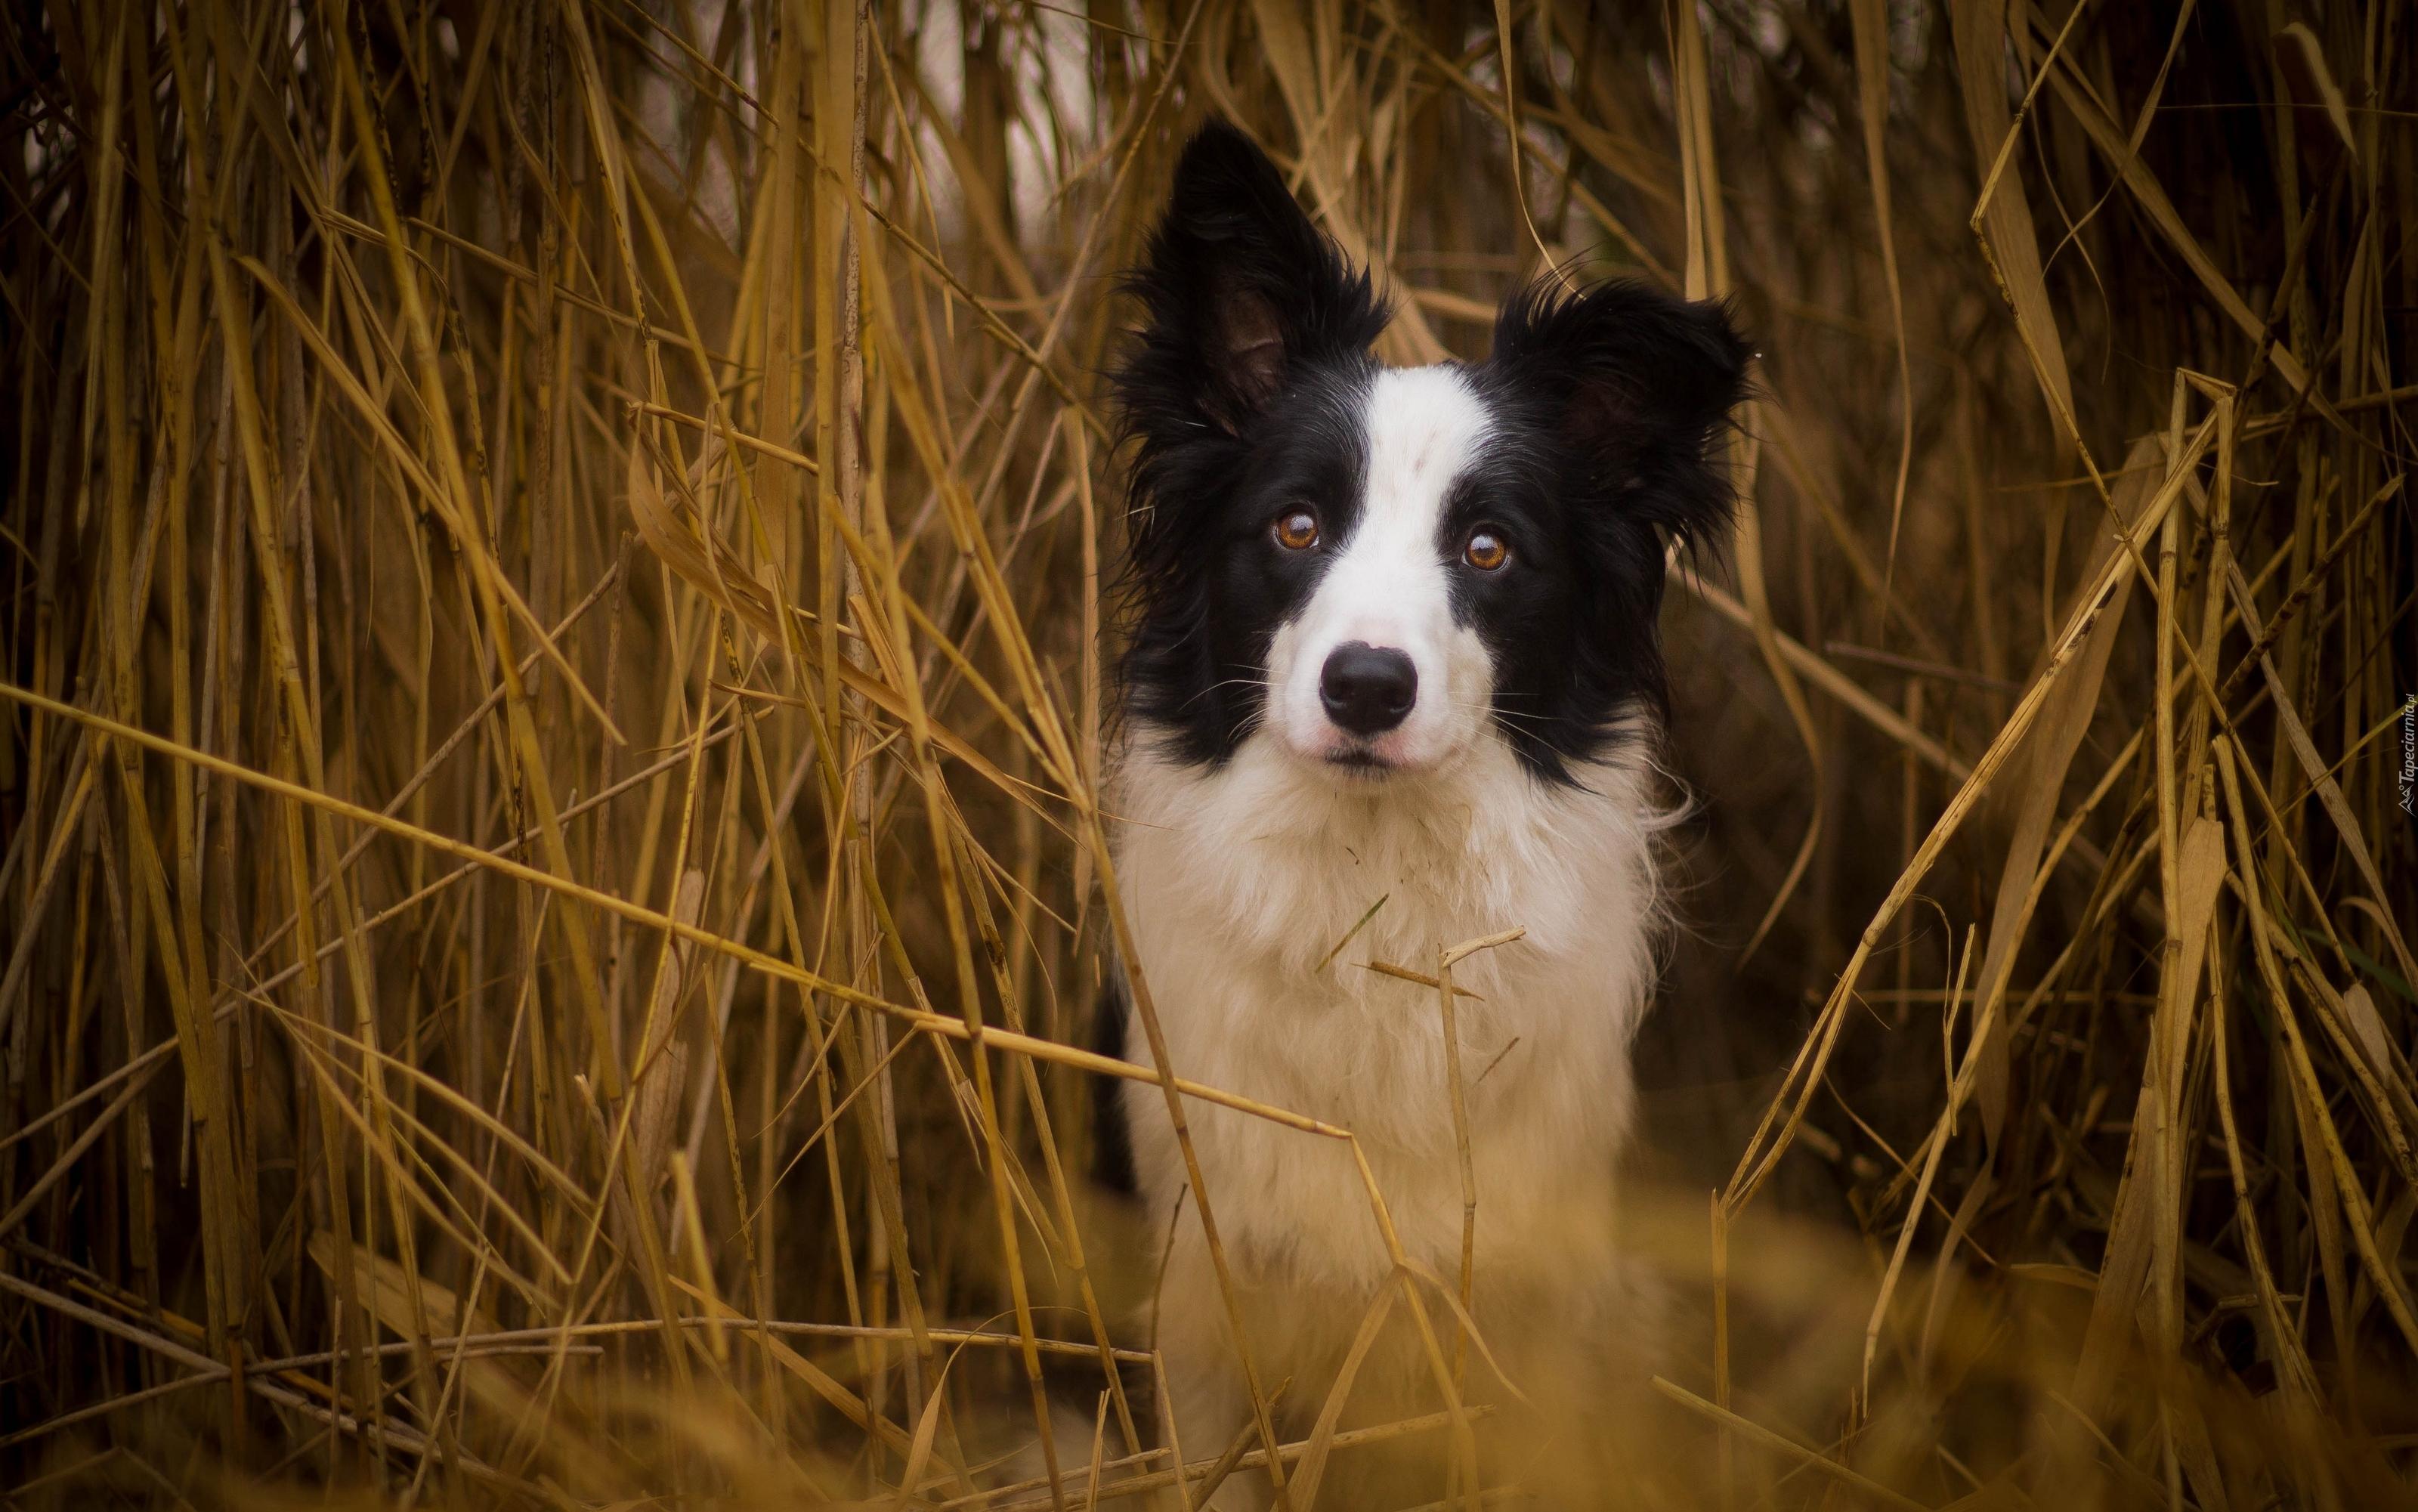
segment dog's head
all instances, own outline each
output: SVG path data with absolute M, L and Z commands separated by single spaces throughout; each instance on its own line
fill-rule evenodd
M 1129 286 L 1144 305 L 1145 328 L 1118 381 L 1133 453 L 1129 577 L 1135 622 L 1123 670 L 1129 713 L 1181 761 L 1216 765 L 1256 738 L 1345 779 L 1438 770 L 1487 738 L 1504 741 L 1537 776 L 1560 781 L 1662 709 L 1665 686 L 1657 635 L 1666 538 L 1702 538 L 1726 521 L 1731 496 L 1714 445 L 1741 395 L 1749 353 L 1723 309 L 1619 282 L 1569 297 L 1539 283 L 1504 305 L 1486 362 L 1388 369 L 1370 352 L 1388 317 L 1368 281 L 1307 219 L 1268 158 L 1234 128 L 1213 122 L 1186 147 L 1166 212 Z

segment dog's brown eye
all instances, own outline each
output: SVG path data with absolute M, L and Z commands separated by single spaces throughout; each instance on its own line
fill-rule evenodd
M 1318 519 L 1312 512 L 1306 510 L 1294 510 L 1279 515 L 1274 525 L 1275 538 L 1281 546 L 1293 551 L 1306 550 L 1317 544 L 1320 535 Z
M 1489 529 L 1481 528 L 1470 535 L 1463 556 L 1470 565 L 1482 571 L 1492 572 L 1502 567 L 1508 558 L 1508 547 L 1499 535 Z

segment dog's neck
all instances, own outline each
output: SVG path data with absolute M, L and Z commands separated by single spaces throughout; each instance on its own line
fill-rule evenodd
M 1114 798 L 1126 827 L 1119 848 L 1140 869 L 1127 880 L 1150 890 L 1140 904 L 1214 921 L 1232 949 L 1273 966 L 1312 969 L 1357 924 L 1359 943 L 1386 945 L 1429 959 L 1436 949 L 1515 926 L 1527 929 L 1527 948 L 1557 955 L 1600 949 L 1608 933 L 1651 938 L 1658 909 L 1653 838 L 1668 818 L 1650 802 L 1650 772 L 1636 757 L 1587 767 L 1574 785 L 1538 779 L 1498 741 L 1485 739 L 1436 771 L 1374 777 L 1311 767 L 1259 735 L 1214 768 L 1171 759 L 1142 727 L 1119 755 Z

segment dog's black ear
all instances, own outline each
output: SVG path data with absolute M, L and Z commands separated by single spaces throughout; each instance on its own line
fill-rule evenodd
M 1690 301 L 1632 282 L 1612 282 L 1576 295 L 1564 295 L 1542 281 L 1505 303 L 1485 376 L 1512 389 L 1553 424 L 1585 466 L 1588 491 L 1612 497 L 1630 513 L 1689 541 L 1708 539 L 1728 518 L 1733 498 L 1716 444 L 1746 390 L 1750 350 L 1723 301 Z
M 1147 318 L 1141 343 L 1120 376 L 1128 420 L 1146 440 L 1174 441 L 1204 422 L 1232 435 L 1270 402 L 1302 365 L 1325 358 L 1368 350 L 1386 323 L 1365 272 L 1353 271 L 1335 244 L 1318 231 L 1297 205 L 1274 164 L 1248 137 L 1226 122 L 1212 120 L 1192 138 L 1180 158 L 1168 207 L 1150 239 L 1144 263 L 1126 284 L 1142 301 Z

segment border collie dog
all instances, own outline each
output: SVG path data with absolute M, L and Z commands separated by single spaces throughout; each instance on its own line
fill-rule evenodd
M 1619 1258 L 1611 1196 L 1635 1099 L 1629 1047 L 1652 989 L 1658 915 L 1655 746 L 1666 696 L 1657 633 L 1667 542 L 1704 539 L 1726 523 L 1731 491 L 1717 455 L 1750 356 L 1723 309 L 1619 282 L 1572 295 L 1540 283 L 1505 304 L 1484 363 L 1387 368 L 1370 351 L 1388 317 L 1370 284 L 1307 219 L 1272 162 L 1238 130 L 1214 121 L 1188 143 L 1142 267 L 1130 277 L 1145 326 L 1117 381 L 1130 447 L 1129 620 L 1111 791 L 1118 866 L 1140 974 L 1180 1074 L 1354 1131 L 1410 1260 L 1456 1291 L 1462 1262 L 1463 1194 L 1438 992 L 1368 963 L 1433 973 L 1441 948 L 1521 925 L 1525 935 L 1455 968 L 1460 1059 L 1475 1191 L 1475 1321 L 1501 1372 L 1532 1397 L 1583 1378 L 1653 1329 L 1652 1288 Z M 1307 1430 L 1394 1267 L 1349 1145 L 1198 1100 L 1186 1111 L 1263 1392 L 1288 1379 L 1280 1430 Z M 1183 1453 L 1214 1457 L 1251 1420 L 1241 1364 L 1200 1222 L 1176 1209 L 1186 1173 L 1156 1085 L 1102 1082 L 1102 1174 L 1139 1197 L 1169 1246 L 1155 1313 Z M 1442 1405 L 1431 1359 L 1399 1305 L 1351 1383 L 1352 1417 Z M 1149 1047 L 1114 990 L 1101 1010 L 1106 1047 L 1147 1066 Z M 1446 1297 L 1422 1281 L 1422 1302 L 1449 1355 L 1455 1325 Z M 1214 1505 L 1251 1504 L 1255 1474 L 1233 1475 Z M 1466 1389 L 1486 1396 L 1494 1369 L 1471 1352 Z

